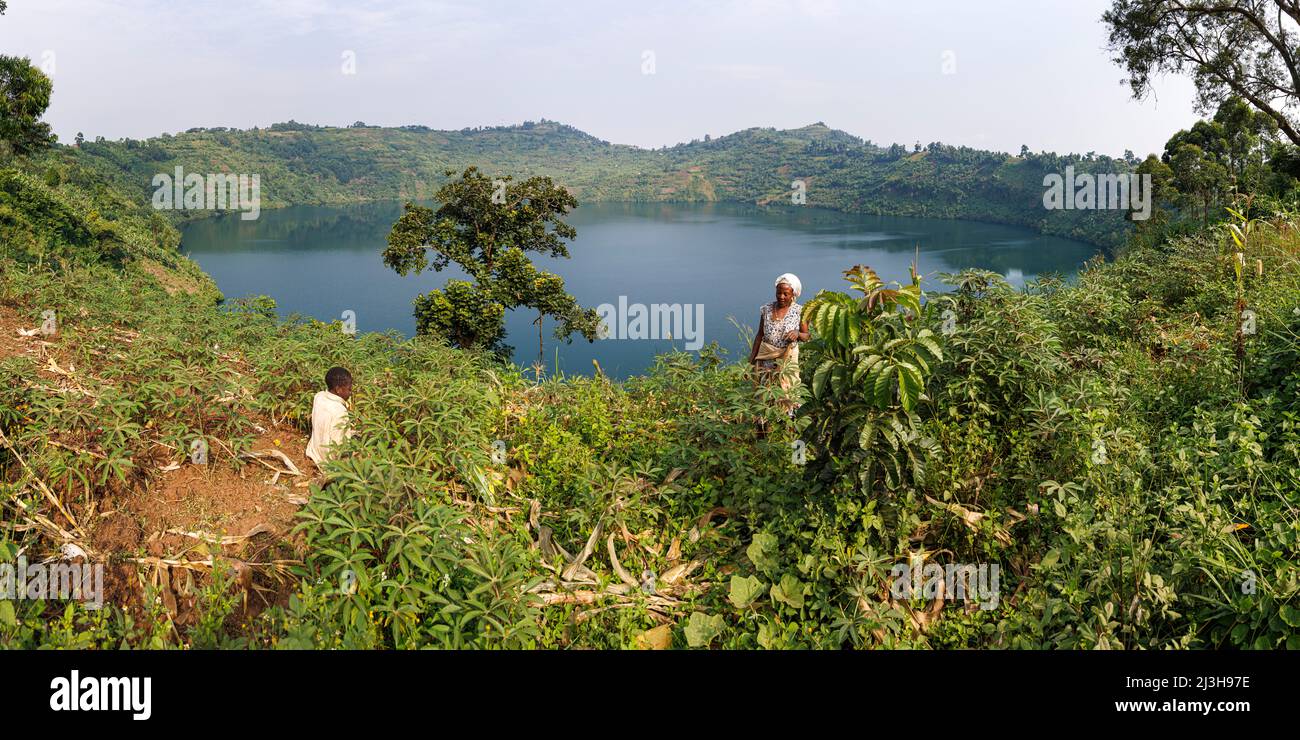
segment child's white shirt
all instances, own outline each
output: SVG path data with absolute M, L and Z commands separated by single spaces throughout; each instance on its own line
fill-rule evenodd
M 331 448 L 352 434 L 347 427 L 348 419 L 348 409 L 346 400 L 328 391 L 319 391 L 313 399 L 311 434 L 306 450 L 306 455 L 320 466 L 330 457 Z

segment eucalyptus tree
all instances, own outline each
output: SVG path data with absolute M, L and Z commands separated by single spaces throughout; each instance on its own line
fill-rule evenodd
M 1198 105 L 1204 113 L 1216 108 L 1231 96 L 1239 96 L 1270 117 L 1293 144 L 1300 145 L 1300 124 L 1292 109 L 1300 97 L 1300 0 L 1116 0 L 1102 18 L 1109 30 L 1109 47 L 1115 62 L 1124 68 L 1134 97 L 1143 98 L 1151 92 L 1153 77 L 1169 72 L 1192 75 L 1198 92 Z

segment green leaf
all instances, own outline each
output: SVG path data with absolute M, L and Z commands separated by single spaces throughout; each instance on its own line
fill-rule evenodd
M 1041 559 L 1039 565 L 1044 568 L 1049 568 L 1057 563 L 1060 557 L 1060 553 L 1058 549 L 1053 548 L 1046 553 Z
M 892 365 L 886 363 L 882 363 L 875 372 L 875 377 L 873 391 L 873 397 L 877 407 L 883 408 L 889 405 L 890 399 L 891 383 L 892 379 L 891 375 Z
M 1284 603 L 1280 608 L 1279 615 L 1283 621 L 1289 626 L 1293 628 L 1300 628 L 1300 609 L 1294 608 Z
M 772 586 L 770 592 L 773 599 L 779 603 L 784 603 L 795 609 L 802 608 L 804 604 L 803 585 L 793 574 L 786 573 L 782 576 L 779 583 Z
M 763 583 L 755 576 L 741 577 L 733 574 L 730 583 L 729 601 L 735 606 L 742 609 L 748 606 L 762 593 Z
M 684 631 L 689 647 L 707 647 L 721 632 L 726 623 L 721 615 L 708 615 L 701 612 L 694 612 L 690 616 Z
M 11 627 L 17 627 L 17 622 L 13 602 L 8 600 L 0 600 L 0 626 Z
M 837 365 L 833 370 L 831 374 L 831 386 L 836 394 L 843 394 L 845 390 L 845 384 L 847 380 L 845 367 L 841 365 Z
M 930 369 L 925 357 L 925 352 L 917 351 L 914 346 L 910 355 L 910 360 L 908 364 L 913 365 L 920 371 L 920 382 L 923 387 L 925 376 L 930 375 Z
M 828 374 L 834 364 L 831 360 L 826 360 L 815 371 L 812 383 L 813 397 L 820 398 L 824 390 L 828 378 Z
M 872 354 L 864 358 L 860 359 L 855 369 L 852 380 L 856 383 L 860 382 L 862 377 L 874 368 L 879 363 L 883 361 L 883 357 L 878 354 Z M 871 351 L 871 347 L 862 347 L 855 350 L 855 354 L 858 350 Z
M 919 334 L 915 340 L 936 360 L 942 361 L 943 355 L 938 343 L 933 338 L 928 329 Z
M 874 422 L 869 420 L 864 425 L 859 436 L 859 447 L 864 450 L 870 450 L 875 437 L 876 427 Z
M 746 555 L 761 573 L 770 573 L 775 570 L 778 564 L 777 555 L 779 545 L 777 537 L 773 534 L 760 532 L 755 534 L 751 543 L 746 550 Z
M 920 373 L 915 366 L 905 363 L 897 364 L 900 401 L 905 411 L 910 411 L 912 407 L 919 397 L 923 387 L 923 381 Z

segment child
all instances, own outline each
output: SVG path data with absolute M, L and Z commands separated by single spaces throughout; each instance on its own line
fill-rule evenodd
M 332 457 L 332 447 L 347 437 L 351 437 L 351 432 L 348 428 L 348 407 L 347 402 L 351 395 L 353 380 L 348 370 L 341 367 L 333 367 L 328 370 L 325 379 L 328 390 L 318 392 L 313 399 L 311 435 L 305 454 L 320 467 Z

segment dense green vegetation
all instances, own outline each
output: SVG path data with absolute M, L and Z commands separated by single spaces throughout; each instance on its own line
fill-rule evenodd
M 130 265 L 152 271 L 169 281 L 203 287 L 208 294 L 217 295 L 214 284 L 193 262 L 179 253 L 180 234 L 167 219 L 127 192 L 123 192 L 105 182 L 93 171 L 73 160 L 45 155 L 0 160 L 0 240 L 9 254 L 21 254 L 41 266 L 109 264 L 122 269 Z
M 979 271 L 952 277 L 956 291 L 925 303 L 914 286 L 893 291 L 859 270 L 845 296 L 822 295 L 804 367 L 804 410 L 792 426 L 736 362 L 710 354 L 664 356 L 649 375 L 619 385 L 600 378 L 534 382 L 491 359 L 422 338 L 344 334 L 337 324 L 275 321 L 258 301 L 222 308 L 177 256 L 164 274 L 192 281 L 195 291 L 171 290 L 146 270 L 163 249 L 142 212 L 102 213 L 110 201 L 15 170 L 24 197 L 8 199 L 5 243 L 0 308 L 33 327 L 46 309 L 61 320 L 44 356 L 13 350 L 1 361 L 11 382 L 0 393 L 5 555 L 50 553 L 69 540 L 135 574 L 164 568 L 199 573 L 194 618 L 173 612 L 154 578 L 118 581 L 145 595 L 99 610 L 29 601 L 0 603 L 0 645 L 148 646 L 555 647 L 711 646 L 1298 647 L 1297 494 L 1300 490 L 1299 235 L 1291 220 L 1241 221 L 1131 251 L 1112 264 L 1093 264 L 1074 286 L 1048 281 L 1020 292 Z M 237 560 L 218 547 L 163 553 L 100 551 L 97 515 L 160 483 L 162 466 L 195 437 L 208 440 L 217 469 L 237 468 L 260 422 L 273 418 L 303 430 L 324 367 L 347 365 L 359 381 L 354 416 L 358 431 L 326 490 L 313 485 L 295 532 L 277 534 L 260 561 Z M 897 564 L 997 563 L 1002 573 L 998 605 L 892 596 L 890 567 Z M 1239 305 L 1256 312 L 1258 332 L 1241 336 Z M 268 608 L 246 590 L 259 586 L 279 590 Z M 50 356 L 66 375 L 42 369 Z

